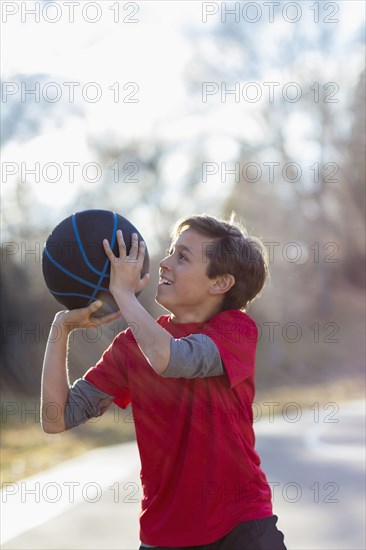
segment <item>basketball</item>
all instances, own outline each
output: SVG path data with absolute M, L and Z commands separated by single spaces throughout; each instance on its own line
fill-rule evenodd
M 137 233 L 139 242 L 144 239 L 134 225 L 125 218 L 118 214 L 107 210 L 85 210 L 73 214 L 59 223 L 48 237 L 44 246 L 42 261 L 42 267 L 44 279 L 49 290 L 56 300 L 68 309 L 73 309 L 86 307 L 96 300 L 101 300 L 103 304 L 94 315 L 99 316 L 119 310 L 118 306 L 109 290 L 110 268 L 110 262 L 105 253 L 102 242 L 104 238 L 108 239 L 114 254 L 119 256 L 116 232 L 119 228 L 122 231 L 128 255 L 131 244 L 131 237 L 133 233 Z M 146 247 L 141 277 L 149 272 L 149 257 Z

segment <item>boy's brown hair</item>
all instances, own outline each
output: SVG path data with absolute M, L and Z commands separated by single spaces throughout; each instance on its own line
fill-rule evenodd
M 257 237 L 249 236 L 244 226 L 235 220 L 235 214 L 231 214 L 229 221 L 204 214 L 189 216 L 179 221 L 173 231 L 173 238 L 177 238 L 180 233 L 189 228 L 204 236 L 214 240 L 214 244 L 207 242 L 202 253 L 203 261 L 208 261 L 206 275 L 211 278 L 230 273 L 235 279 L 235 284 L 224 296 L 221 310 L 236 309 L 244 310 L 255 298 L 259 296 L 269 272 L 267 252 L 262 242 Z

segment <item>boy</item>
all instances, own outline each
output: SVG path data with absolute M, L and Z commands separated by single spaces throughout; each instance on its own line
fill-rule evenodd
M 140 277 L 144 254 L 144 243 L 138 244 L 134 234 L 128 256 L 121 232 L 116 232 L 120 256 L 115 258 L 107 240 L 103 241 L 105 252 L 111 262 L 110 290 L 121 311 L 96 320 L 89 317 L 102 305 L 98 301 L 83 309 L 59 312 L 53 322 L 59 338 L 49 338 L 45 356 L 42 387 L 42 404 L 56 403 L 63 413 L 57 420 L 42 418 L 45 432 L 58 433 L 102 414 L 113 401 L 122 409 L 132 404 L 138 446 L 142 465 L 141 474 L 143 493 L 140 521 L 141 550 L 152 547 L 156 550 L 186 548 L 205 550 L 285 550 L 283 535 L 276 527 L 277 516 L 272 515 L 271 492 L 254 447 L 252 404 L 254 397 L 254 372 L 257 331 L 255 323 L 243 310 L 260 293 L 268 273 L 268 264 L 263 245 L 232 223 L 204 215 L 186 217 L 176 226 L 169 255 L 160 262 L 160 277 L 156 301 L 171 313 L 155 321 L 134 296 L 148 283 L 148 276 Z M 118 335 L 97 364 L 69 389 L 66 362 L 68 336 L 71 330 L 112 321 L 121 313 L 130 327 Z

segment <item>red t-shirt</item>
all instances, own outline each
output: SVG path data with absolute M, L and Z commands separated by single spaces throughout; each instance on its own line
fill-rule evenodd
M 271 492 L 254 447 L 252 404 L 254 397 L 254 380 L 257 328 L 253 320 L 245 313 L 237 310 L 223 311 L 205 323 L 174 324 L 167 315 L 156 320 L 175 338 L 196 334 L 206 334 L 214 341 L 219 350 L 225 371 L 225 375 L 190 379 L 161 377 L 150 366 L 137 345 L 130 329 L 119 334 L 97 364 L 87 372 L 84 378 L 103 391 L 115 396 L 115 403 L 124 409 L 131 401 L 141 462 L 142 506 L 140 518 L 140 538 L 147 544 L 159 546 L 189 546 L 209 544 L 221 538 L 242 521 L 258 519 L 272 515 Z

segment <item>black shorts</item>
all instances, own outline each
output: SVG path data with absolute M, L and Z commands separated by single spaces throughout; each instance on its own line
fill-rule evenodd
M 284 543 L 284 534 L 276 528 L 276 523 L 278 519 L 276 515 L 258 520 L 253 520 L 239 523 L 236 527 L 223 537 L 212 543 L 204 545 L 184 547 L 163 547 L 161 546 L 155 547 L 151 550 L 182 550 L 182 548 L 193 550 L 286 550 Z M 140 550 L 149 550 L 148 547 L 140 546 Z

